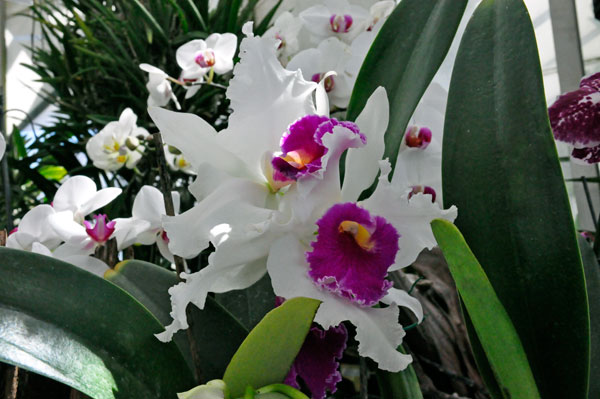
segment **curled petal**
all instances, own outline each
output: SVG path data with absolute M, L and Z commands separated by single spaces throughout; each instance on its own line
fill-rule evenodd
M 578 90 L 561 95 L 558 99 L 549 109 L 549 113 L 552 129 L 557 140 L 563 141 L 571 144 L 577 147 L 590 147 L 600 145 L 600 91 L 594 89 L 589 86 L 584 86 Z

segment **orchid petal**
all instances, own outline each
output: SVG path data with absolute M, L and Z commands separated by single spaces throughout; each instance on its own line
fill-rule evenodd
M 394 288 L 390 288 L 387 294 L 381 301 L 386 304 L 390 305 L 394 303 L 399 306 L 406 307 L 417 317 L 417 321 L 420 322 L 423 320 L 423 309 L 421 304 L 418 299 L 414 298 L 409 294 L 406 291 Z
M 367 142 L 365 148 L 353 149 L 349 149 L 346 159 L 345 168 L 345 176 L 342 191 L 342 197 L 343 201 L 356 201 L 362 191 L 370 187 L 379 172 L 379 166 L 378 162 L 383 155 L 385 147 L 384 136 L 389 120 L 389 105 L 385 89 L 382 87 L 378 87 L 369 98 L 363 110 L 356 120 L 361 132 L 366 136 Z

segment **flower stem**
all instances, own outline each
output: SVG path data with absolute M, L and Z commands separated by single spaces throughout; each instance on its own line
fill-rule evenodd
M 153 137 L 155 145 L 155 151 L 159 173 L 166 214 L 168 216 L 175 216 L 174 206 L 171 193 L 171 179 L 167 167 L 162 138 L 160 133 L 154 133 Z M 189 326 L 186 331 L 194 366 L 195 377 L 199 383 L 201 380 L 201 363 L 198 354 L 198 347 L 193 332 L 194 319 L 191 310 L 192 308 L 188 306 L 186 309 L 186 314 Z M 180 256 L 174 255 L 177 277 L 184 271 L 184 261 Z

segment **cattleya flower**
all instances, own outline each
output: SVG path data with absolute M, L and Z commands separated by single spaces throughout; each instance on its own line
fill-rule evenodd
M 149 135 L 146 129 L 136 126 L 137 117 L 130 108 L 126 108 L 121 114 L 118 121 L 109 122 L 103 129 L 91 138 L 86 145 L 86 152 L 92 160 L 95 167 L 109 171 L 114 171 L 120 169 L 123 165 L 130 169 L 134 168 L 138 161 L 141 159 L 144 148 L 139 141 Z
M 118 249 L 120 250 L 137 243 L 144 245 L 157 245 L 162 256 L 171 262 L 174 262 L 173 255 L 168 248 L 169 239 L 163 228 L 161 219 L 166 213 L 162 192 L 153 186 L 144 185 L 134 199 L 131 218 L 121 218 L 115 219 L 116 225 L 115 238 L 117 242 Z M 179 213 L 180 199 L 178 192 L 172 192 L 172 197 L 175 210 L 175 213 Z
M 578 90 L 561 95 L 549 109 L 550 122 L 556 139 L 571 144 L 574 148 L 572 152 L 572 157 L 585 163 L 591 164 L 600 162 L 600 72 L 582 79 Z
M 347 107 L 356 76 L 351 76 L 346 73 L 346 66 L 351 57 L 348 46 L 333 36 L 321 42 L 318 47 L 305 50 L 294 56 L 287 66 L 287 69 L 292 70 L 300 69 L 303 75 L 306 80 L 311 80 L 317 83 L 324 79 L 324 87 L 328 95 L 330 102 L 337 107 L 342 108 Z M 333 70 L 337 74 L 325 77 L 326 73 Z
M 237 37 L 231 33 L 213 33 L 205 40 L 197 39 L 189 42 L 179 47 L 176 52 L 176 59 L 178 64 L 182 69 L 180 80 L 187 82 L 203 82 L 205 74 L 209 74 L 209 80 L 212 81 L 212 73 L 223 74 L 233 70 L 233 59 L 237 45 Z M 192 86 L 187 88 L 186 98 L 190 98 L 199 90 L 200 86 Z
M 168 77 L 169 77 L 165 72 L 158 68 L 148 64 L 143 63 L 139 65 L 141 70 L 149 73 L 149 79 L 146 87 L 150 93 L 147 102 L 148 106 L 166 106 L 170 100 L 173 100 L 178 110 L 181 109 L 180 105 L 172 90 Z
M 390 168 L 386 160 L 379 164 L 384 150 L 383 136 L 388 124 L 389 108 L 384 88 L 374 91 L 356 122 L 341 122 L 327 116 L 328 105 L 323 82 L 318 85 L 304 80 L 299 74 L 284 70 L 276 59 L 277 42 L 271 39 L 253 37 L 248 25 L 243 29 L 248 37 L 241 43 L 241 61 L 236 67 L 227 93 L 233 109 L 228 128 L 217 135 L 207 123 L 195 116 L 154 109 L 149 111 L 168 143 L 180 148 L 199 174 L 190 190 L 200 202 L 191 210 L 177 217 L 165 219 L 164 226 L 170 239 L 169 249 L 185 257 L 194 256 L 211 242 L 216 250 L 209 258 L 209 265 L 196 274 L 181 274 L 186 281 L 170 288 L 173 322 L 158 339 L 169 340 L 174 332 L 187 326 L 185 310 L 190 301 L 202 309 L 208 292 L 221 292 L 245 288 L 257 281 L 265 272 L 265 263 L 277 295 L 288 298 L 303 296 L 322 300 L 315 321 L 326 329 L 348 320 L 356 326 L 360 354 L 374 359 L 382 369 L 397 371 L 406 367 L 412 358 L 395 351 L 405 333 L 398 323 L 399 306 L 406 306 L 422 319 L 420 303 L 405 292 L 393 288 L 385 278 L 387 273 L 411 264 L 423 248 L 436 245 L 428 223 L 436 217 L 455 218 L 456 208 L 444 211 L 423 193 L 415 193 L 408 199 L 411 189 L 388 182 Z M 381 167 L 382 173 L 375 194 L 361 203 L 356 202 L 360 194 L 372 184 Z M 340 187 L 339 160 L 347 149 L 344 188 Z M 380 302 L 387 304 L 386 308 L 373 308 Z M 313 106 L 312 92 L 316 90 L 316 102 Z

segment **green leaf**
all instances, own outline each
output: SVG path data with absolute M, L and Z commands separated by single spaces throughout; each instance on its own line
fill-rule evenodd
M 395 373 L 377 369 L 376 374 L 381 396 L 382 399 L 396 399 L 400 398 L 415 399 L 423 399 L 423 395 L 416 374 L 411 364 L 406 369 Z M 406 353 L 402 346 L 397 349 L 402 353 Z
M 285 302 L 280 306 L 268 313 L 264 318 L 250 333 L 244 341 L 232 359 L 223 378 L 229 388 L 232 397 L 243 396 L 247 386 L 258 388 L 271 384 L 283 382 L 306 337 L 320 302 L 314 299 L 304 298 L 293 298 Z
M 492 286 L 481 266 L 471 251 L 460 232 L 452 223 L 442 219 L 435 219 L 431 224 L 434 236 L 444 255 L 457 288 L 484 351 L 505 399 L 518 398 L 526 398 L 531 399 L 540 398 L 524 349 L 509 316 L 496 295 Z
M 67 174 L 67 170 L 63 166 L 51 165 L 43 165 L 38 168 L 39 173 L 45 178 L 49 180 L 60 181 Z
M 226 368 L 233 355 L 249 332 L 226 310 L 214 300 L 208 297 L 203 311 L 190 305 L 192 318 L 191 327 L 201 365 L 200 375 L 204 381 L 222 378 Z M 171 304 L 168 289 L 180 282 L 175 273 L 162 268 L 150 263 L 136 260 L 130 260 L 119 263 L 113 271 L 109 271 L 105 277 L 110 281 L 125 290 L 143 304 L 164 326 L 172 323 L 171 310 Z M 174 340 L 186 358 L 189 366 L 194 367 L 187 334 L 184 330 L 174 334 Z
M 16 150 L 17 159 L 21 159 L 26 157 L 27 156 L 27 152 L 25 144 L 25 141 L 21 133 L 20 129 L 17 128 L 17 126 L 13 126 L 12 132 L 11 134 L 13 143 Z
M 69 264 L 37 254 L 0 247 L 0 360 L 19 366 L 67 384 L 96 399 L 131 398 L 157 398 L 172 399 L 176 393 L 190 389 L 194 384 L 191 373 L 175 343 L 163 344 L 152 335 L 161 331 L 163 327 L 139 302 L 111 283 Z
M 249 329 L 254 328 L 267 313 L 275 307 L 276 297 L 273 291 L 269 276 L 266 274 L 258 282 L 244 290 L 237 290 L 221 294 L 217 294 L 215 298 L 221 305 L 227 309 Z
M 166 35 L 164 31 L 160 25 L 153 16 L 139 0 L 131 0 L 131 2 L 136 8 L 144 18 L 146 21 L 159 36 L 164 42 L 168 43 L 169 40 Z M 147 32 L 147 36 L 152 34 Z M 150 41 L 151 43 L 151 38 Z
M 382 86 L 386 89 L 390 105 L 390 118 L 385 137 L 385 156 L 395 165 L 399 148 L 408 123 L 419 101 L 442 62 L 451 44 L 467 4 L 467 0 L 442 0 L 434 1 L 412 0 L 403 0 L 396 8 L 384 24 L 372 45 L 363 63 L 353 90 L 347 113 L 347 120 L 355 120 L 376 88 Z
M 591 336 L 591 350 L 590 373 L 590 382 L 588 399 L 600 398 L 600 379 L 596 377 L 600 376 L 600 266 L 593 250 L 589 243 L 582 236 L 578 236 L 579 245 L 582 257 L 585 275 L 589 303 Z
M 514 324 L 525 350 L 541 396 L 546 399 L 581 399 L 587 397 L 590 340 L 589 335 L 589 319 L 584 276 L 567 195 L 553 138 L 549 124 L 535 35 L 525 6 L 521 0 L 485 0 L 479 6 L 467 27 L 459 49 L 450 86 L 444 133 L 442 162 L 444 202 L 446 206 L 454 203 L 460 211 L 456 223 L 481 265 Z

